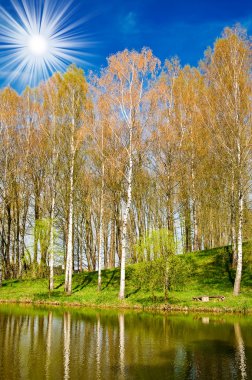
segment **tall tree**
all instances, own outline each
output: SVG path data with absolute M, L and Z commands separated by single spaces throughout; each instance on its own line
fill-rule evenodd
M 230 174 L 229 180 L 230 196 L 231 233 L 232 237 L 232 243 L 236 242 L 235 246 L 236 252 L 233 252 L 237 258 L 237 263 L 234 287 L 234 294 L 238 295 L 240 291 L 243 255 L 242 245 L 244 218 L 244 205 L 248 192 L 248 187 L 250 176 L 250 162 L 252 135 L 251 118 L 251 76 L 252 60 L 250 43 L 245 32 L 239 27 L 233 28 L 226 28 L 222 37 L 216 41 L 213 51 L 207 50 L 204 68 L 209 88 L 207 100 L 208 100 L 208 124 L 214 134 L 214 143 L 222 148 L 218 150 L 221 153 L 218 164 L 225 165 L 226 175 Z
M 72 288 L 73 255 L 73 224 L 74 202 L 74 172 L 77 152 L 81 145 L 87 128 L 87 112 L 90 108 L 90 103 L 87 98 L 88 86 L 83 74 L 83 71 L 74 66 L 70 66 L 67 72 L 62 77 L 60 82 L 58 95 L 60 100 L 59 105 L 59 113 L 58 117 L 61 119 L 61 123 L 64 128 L 64 132 L 66 144 L 67 164 L 67 171 L 66 175 L 68 179 L 68 208 L 67 213 L 68 217 L 67 224 L 67 247 L 66 256 L 65 279 L 65 290 L 67 294 L 71 294 Z
M 127 239 L 127 226 L 132 200 L 132 187 L 133 175 L 134 157 L 137 150 L 137 146 L 134 142 L 134 135 L 137 128 L 142 122 L 142 112 L 144 108 L 144 101 L 145 95 L 148 90 L 150 79 L 155 73 L 159 63 L 158 59 L 154 57 L 150 50 L 144 49 L 140 52 L 125 50 L 112 56 L 108 60 L 108 67 L 103 71 L 100 83 L 110 98 L 111 106 L 116 117 L 119 125 L 123 123 L 125 130 L 125 142 L 126 160 L 124 173 L 126 188 L 125 186 L 126 197 L 123 208 L 122 227 L 122 242 L 121 265 L 120 287 L 119 298 L 122 299 L 125 297 L 125 270 Z

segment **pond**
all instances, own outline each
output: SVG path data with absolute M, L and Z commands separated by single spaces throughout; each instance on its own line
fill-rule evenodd
M 225 315 L 155 314 L 141 312 L 105 311 L 82 309 L 68 309 L 7 305 L 0 305 L 0 379 L 12 380 L 45 379 L 144 379 L 215 379 L 252 379 L 252 317 L 230 317 Z

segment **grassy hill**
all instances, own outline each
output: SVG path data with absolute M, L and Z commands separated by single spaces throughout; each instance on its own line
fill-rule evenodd
M 170 290 L 168 302 L 164 303 L 162 288 L 151 291 L 145 286 L 140 287 L 136 277 L 140 264 L 128 265 L 126 273 L 126 297 L 124 301 L 118 300 L 120 269 L 106 270 L 102 271 L 102 292 L 97 292 L 97 272 L 85 272 L 73 275 L 73 292 L 71 296 L 64 295 L 64 275 L 55 276 L 55 289 L 50 295 L 47 289 L 48 283 L 47 279 L 13 280 L 4 281 L 3 286 L 0 290 L 0 301 L 8 301 L 44 303 L 107 307 L 166 308 L 200 310 L 227 311 L 252 312 L 252 243 L 248 242 L 244 244 L 244 265 L 241 294 L 237 297 L 232 296 L 233 283 L 235 274 L 231 268 L 231 253 L 229 247 L 216 248 L 211 250 L 181 255 L 179 259 L 190 265 L 190 271 L 183 286 L 176 287 L 176 285 Z M 225 295 L 225 301 L 210 301 L 206 303 L 192 300 L 192 297 L 202 295 Z

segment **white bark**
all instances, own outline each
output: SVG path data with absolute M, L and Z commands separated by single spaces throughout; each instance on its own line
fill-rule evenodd
M 238 220 L 237 243 L 237 264 L 235 280 L 233 294 L 237 296 L 240 292 L 240 289 L 242 273 L 243 249 L 242 251 L 243 225 L 243 215 L 244 201 L 244 197 L 242 183 L 242 177 L 241 158 L 241 154 L 240 137 L 237 144 L 237 152 L 238 150 L 237 157 L 238 171 L 237 175 L 238 179 L 238 186 L 237 184 L 238 190 L 238 203 L 237 208 L 238 216 Z
M 234 177 L 234 173 L 232 176 L 231 195 L 231 239 L 233 260 L 233 267 L 235 268 L 237 264 L 237 245 L 236 226 L 236 219 L 235 200 L 235 194 Z
M 243 220 L 243 195 L 241 190 L 239 190 L 238 211 L 238 226 L 237 247 L 237 266 L 235 279 L 234 288 L 234 295 L 239 295 L 240 291 L 240 287 L 242 274 L 242 263 L 243 259 L 242 240 Z
M 192 191 L 192 209 L 193 229 L 193 245 L 192 250 L 195 251 L 199 250 L 198 228 L 197 208 L 196 192 L 195 187 L 195 179 L 194 160 L 194 154 L 192 154 L 191 161 L 191 171 Z
M 74 180 L 74 158 L 75 154 L 74 143 L 74 135 L 75 121 L 73 116 L 71 126 L 70 149 L 70 161 L 69 184 L 69 199 L 68 222 L 67 245 L 66 261 L 65 280 L 65 291 L 69 296 L 72 291 L 72 277 L 73 255 L 73 202 Z
M 125 268 L 126 260 L 127 238 L 127 226 L 129 213 L 131 205 L 132 197 L 132 184 L 133 170 L 132 147 L 132 126 L 130 126 L 129 131 L 130 135 L 129 148 L 129 163 L 127 179 L 127 201 L 125 209 L 123 214 L 122 235 L 122 244 L 121 263 L 120 286 L 119 298 L 124 300 L 125 296 Z
M 53 190 L 52 199 L 50 217 L 50 231 L 49 250 L 49 272 L 50 270 L 49 277 L 49 291 L 52 291 L 54 287 L 54 215 L 55 203 L 55 199 L 54 188 Z
M 103 215 L 104 211 L 103 198 L 104 195 L 103 194 L 104 189 L 103 188 L 104 184 L 102 183 L 101 198 L 100 212 L 99 239 L 98 258 L 98 291 L 102 290 L 101 289 L 102 282 L 101 273 L 101 259 L 103 243 Z M 104 181 L 102 177 L 102 182 L 103 182 Z
M 56 182 L 57 178 L 56 171 L 56 164 L 58 157 L 59 152 L 56 151 L 56 138 L 55 140 L 56 135 L 55 124 L 56 126 L 55 118 L 54 116 L 53 121 L 53 138 L 52 145 L 53 143 L 52 152 L 52 166 L 50 186 L 51 186 L 51 199 L 50 222 L 50 226 L 49 249 L 49 291 L 52 291 L 54 287 L 54 221 L 55 209 L 56 187 Z M 55 115 L 55 110 L 53 110 L 53 115 Z
M 100 214 L 99 233 L 99 239 L 98 258 L 98 291 L 102 290 L 101 289 L 102 280 L 101 275 L 101 259 L 103 243 L 103 224 L 104 204 L 104 173 L 105 169 L 104 162 L 104 158 L 102 157 L 102 182 L 101 189 L 100 208 Z M 102 155 L 103 157 L 103 147 L 104 143 L 103 138 L 103 127 L 102 130 Z

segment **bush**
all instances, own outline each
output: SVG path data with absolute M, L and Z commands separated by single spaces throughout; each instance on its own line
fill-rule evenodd
M 151 292 L 153 300 L 155 297 L 155 292 L 159 291 L 163 289 L 164 295 L 164 301 L 166 301 L 168 297 L 168 290 L 172 289 L 177 290 L 183 288 L 186 284 L 190 275 L 192 269 L 190 263 L 179 256 L 175 255 L 171 255 L 167 257 L 161 257 L 155 260 L 147 261 L 142 262 L 137 265 L 135 269 L 135 280 L 138 285 L 139 286 Z

